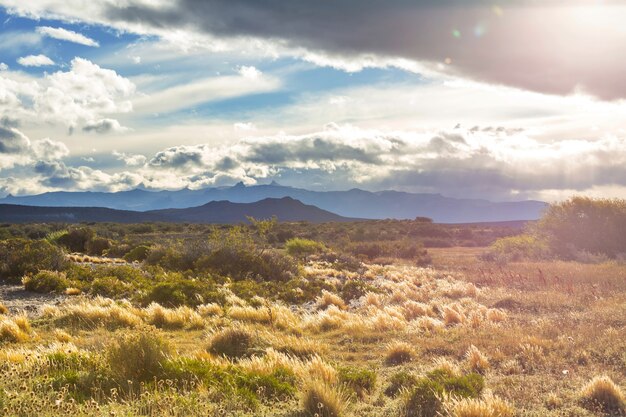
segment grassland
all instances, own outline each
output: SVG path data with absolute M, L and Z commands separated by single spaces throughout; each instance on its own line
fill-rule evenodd
M 326 244 L 326 250 L 301 248 L 295 257 L 287 254 L 282 241 L 240 233 L 223 240 L 256 256 L 240 255 L 258 274 L 252 278 L 237 269 L 225 270 L 224 256 L 216 266 L 211 262 L 224 246 L 202 247 L 200 252 L 213 254 L 193 261 L 191 270 L 180 260 L 190 258 L 179 243 L 199 236 L 212 242 L 215 231 L 175 231 L 170 235 L 142 231 L 122 237 L 110 233 L 111 256 L 72 254 L 69 248 L 62 249 L 67 264 L 58 261 L 59 271 L 30 273 L 24 284 L 44 292 L 56 293 L 62 301 L 41 305 L 27 314 L 14 307 L 0 310 L 0 411 L 11 416 L 59 415 L 298 416 L 454 416 L 458 417 L 557 416 L 623 416 L 626 412 L 623 392 L 626 379 L 626 265 L 615 261 L 583 263 L 572 261 L 524 261 L 501 264 L 479 260 L 483 247 L 428 248 L 428 266 L 421 248 L 402 258 L 392 251 L 375 260 L 331 249 L 332 225 L 323 226 L 322 233 L 298 224 L 295 237 L 314 238 Z M 272 253 L 270 265 L 281 278 L 276 285 L 263 277 L 265 270 L 252 261 Z M 160 258 L 130 259 L 116 247 L 125 246 L 126 254 L 144 244 Z M 407 248 L 407 236 L 386 235 L 382 248 Z M 184 255 L 163 254 L 164 247 L 175 247 Z M 357 226 L 366 234 L 380 226 Z M 115 289 L 102 296 L 104 283 Z M 455 236 L 469 236 L 466 232 L 454 231 Z

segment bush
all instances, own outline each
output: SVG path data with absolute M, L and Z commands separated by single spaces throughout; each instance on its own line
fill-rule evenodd
M 110 276 L 98 278 L 93 280 L 90 286 L 90 294 L 113 298 L 126 296 L 130 294 L 132 290 L 132 286 L 119 280 L 118 278 Z
M 163 366 L 171 352 L 170 346 L 159 332 L 152 328 L 147 327 L 131 332 L 126 332 L 118 335 L 117 340 L 108 347 L 106 354 L 113 375 L 119 383 L 124 384 L 129 380 L 137 382 L 146 381 L 163 376 L 164 372 Z
M 373 371 L 365 369 L 352 367 L 343 367 L 338 370 L 339 381 L 355 392 L 359 398 L 363 398 L 365 394 L 373 391 L 376 381 L 376 373 Z
M 297 258 L 305 259 L 309 256 L 322 251 L 325 247 L 320 243 L 312 240 L 300 238 L 295 238 L 288 240 L 285 244 L 285 248 L 288 254 Z
M 407 417 L 426 417 L 435 416 L 442 412 L 443 408 L 442 398 L 446 394 L 461 398 L 478 398 L 484 389 L 484 379 L 481 375 L 473 373 L 462 376 L 455 376 L 443 369 L 438 369 L 427 374 L 424 378 L 418 379 L 414 386 L 409 392 L 404 404 L 404 411 L 403 415 Z
M 593 254 L 604 254 L 613 258 L 626 251 L 626 236 L 623 232 L 626 228 L 626 200 L 612 199 L 595 199 L 583 197 L 574 197 L 564 202 L 551 205 L 537 225 L 536 229 L 538 233 L 546 239 L 553 253 L 562 258 L 573 259 L 577 252 L 583 251 Z
M 624 415 L 626 412 L 626 400 L 620 388 L 607 376 L 597 376 L 586 385 L 581 392 L 581 401 L 585 407 L 594 410 L 598 409 L 606 413 L 614 413 L 617 415 Z
M 143 245 L 141 245 L 134 248 L 124 255 L 122 258 L 128 262 L 140 261 L 144 261 L 148 256 L 150 252 L 150 247 Z
M 53 292 L 60 293 L 70 286 L 70 283 L 65 274 L 66 273 L 54 271 L 42 270 L 33 276 L 25 276 L 22 280 L 25 290 L 42 293 L 49 293 Z
M 493 261 L 502 263 L 509 262 L 513 262 L 525 260 L 540 260 L 549 257 L 549 250 L 546 242 L 531 235 L 523 235 L 501 238 L 497 240 L 492 244 L 487 252 L 480 257 L 486 261 Z
M 111 246 L 111 242 L 107 239 L 98 237 L 94 237 L 85 244 L 85 252 L 91 255 L 102 256 Z
M 61 244 L 67 248 L 72 252 L 86 252 L 88 244 L 95 236 L 95 232 L 93 229 L 86 227 L 81 227 L 79 228 L 74 228 L 70 230 L 66 233 L 56 238 L 57 243 Z
M 257 336 L 250 330 L 244 327 L 230 327 L 218 331 L 212 334 L 209 339 L 207 350 L 210 353 L 225 356 L 229 358 L 240 358 L 248 356 L 252 353 L 254 348 L 258 346 Z
M 415 386 L 418 380 L 415 376 L 410 373 L 405 371 L 400 371 L 402 372 L 395 373 L 390 379 L 389 383 L 384 392 L 386 396 L 394 397 L 399 394 L 402 390 L 411 388 L 411 387 Z
M 32 241 L 24 239 L 8 239 L 10 240 L 0 241 L 0 279 L 12 282 L 19 283 L 23 276 L 35 274 L 41 270 L 46 270 L 61 271 L 67 268 L 68 264 L 62 251 L 57 247 L 44 240 L 40 240 Z

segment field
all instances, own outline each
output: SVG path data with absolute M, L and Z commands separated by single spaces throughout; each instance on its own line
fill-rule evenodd
M 0 408 L 5 416 L 84 415 L 379 416 L 454 416 L 458 417 L 557 416 L 626 416 L 623 392 L 626 379 L 626 265 L 615 260 L 590 263 L 556 260 L 525 260 L 503 263 L 480 260 L 486 246 L 499 237 L 514 235 L 520 230 L 488 226 L 477 228 L 434 225 L 417 220 L 413 222 L 379 222 L 317 225 L 253 222 L 252 226 L 223 227 L 151 225 L 7 226 L 2 268 L 5 288 L 26 288 L 38 295 L 32 298 L 6 297 L 0 318 Z

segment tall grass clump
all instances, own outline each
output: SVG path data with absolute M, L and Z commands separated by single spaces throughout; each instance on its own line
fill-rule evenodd
M 259 338 L 253 331 L 246 327 L 242 326 L 236 326 L 222 329 L 214 332 L 209 336 L 207 352 L 233 359 L 241 358 L 249 355 L 253 353 L 255 348 L 259 347 Z
M 580 394 L 582 404 L 587 408 L 594 410 L 597 409 L 607 413 L 616 413 L 616 415 L 626 415 L 626 400 L 619 386 L 616 385 L 610 377 L 604 375 L 594 377 L 582 390 Z
M 385 363 L 388 365 L 398 365 L 409 362 L 415 359 L 416 355 L 415 349 L 408 343 L 400 341 L 396 341 L 387 345 L 386 349 L 385 358 Z
M 344 415 L 348 402 L 348 396 L 338 388 L 332 387 L 320 381 L 310 381 L 305 387 L 301 395 L 301 405 L 305 416 L 310 417 L 340 417 Z
M 449 397 L 444 403 L 444 415 L 450 417 L 512 417 L 516 414 L 514 408 L 507 402 L 499 398 L 492 395 L 487 395 L 483 398 L 467 398 Z
M 106 356 L 113 375 L 120 383 L 127 383 L 127 381 L 138 381 L 136 382 L 148 381 L 163 374 L 163 366 L 168 358 L 172 351 L 170 345 L 156 329 L 147 327 L 130 332 L 124 332 L 118 335 L 115 342 L 108 346 Z

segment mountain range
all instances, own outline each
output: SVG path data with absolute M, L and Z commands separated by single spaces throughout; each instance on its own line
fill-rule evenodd
M 249 216 L 259 219 L 266 219 L 276 216 L 279 221 L 306 221 L 314 223 L 331 222 L 343 222 L 357 220 L 340 216 L 310 205 L 306 205 L 289 197 L 279 199 L 269 198 L 253 203 L 234 203 L 226 201 L 218 201 L 210 202 L 201 206 L 181 209 L 167 209 L 141 212 L 98 207 L 49 207 L 0 204 L 0 222 L 11 223 L 46 222 L 62 222 L 66 223 L 89 222 L 109 222 L 126 223 L 159 222 L 212 223 L 219 223 L 223 224 L 245 222 Z
M 0 200 L 0 204 L 13 204 L 31 206 L 66 207 L 100 207 L 121 210 L 144 211 L 196 207 L 214 201 L 228 201 L 234 203 L 250 203 L 269 198 L 277 198 L 290 197 L 308 205 L 312 205 L 343 217 L 377 219 L 391 218 L 400 219 L 412 219 L 416 217 L 428 217 L 439 223 L 459 223 L 522 220 L 533 220 L 539 218 L 547 203 L 532 200 L 513 202 L 492 202 L 480 199 L 469 199 L 445 197 L 439 194 L 386 191 L 372 192 L 359 189 L 353 189 L 346 191 L 314 191 L 280 185 L 274 182 L 267 185 L 245 186 L 241 183 L 230 187 L 209 188 L 196 190 L 185 189 L 174 191 L 149 191 L 140 189 L 118 192 L 52 192 L 28 196 L 8 196 Z

